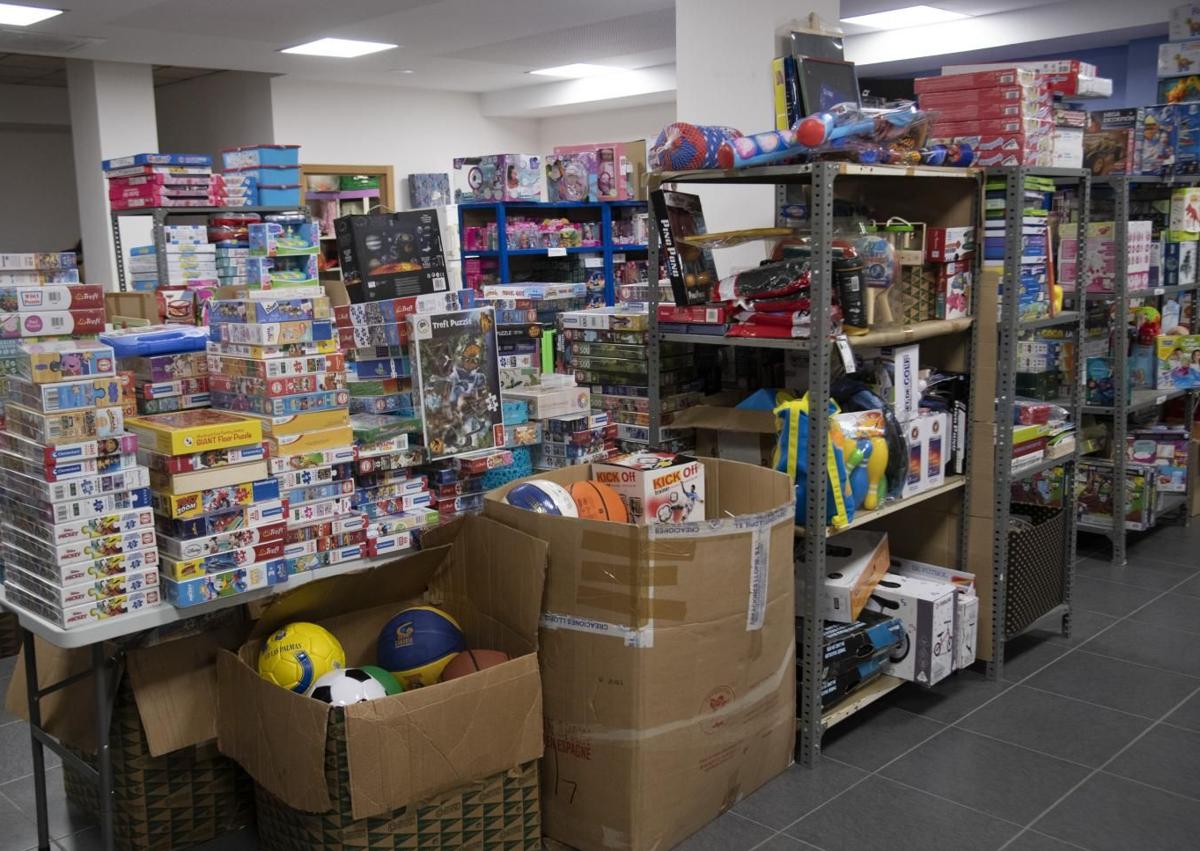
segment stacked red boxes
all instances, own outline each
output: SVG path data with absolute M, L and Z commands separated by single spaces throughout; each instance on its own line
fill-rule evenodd
M 975 152 L 975 165 L 988 167 L 1017 165 L 1050 166 L 1053 161 L 1053 145 L 1052 96 L 1040 74 L 1035 71 L 1014 67 L 916 79 L 914 86 L 921 108 L 935 113 L 934 142 L 970 144 Z

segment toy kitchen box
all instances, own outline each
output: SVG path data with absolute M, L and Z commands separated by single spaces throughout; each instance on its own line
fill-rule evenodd
M 653 452 L 639 452 L 614 457 L 606 462 L 592 464 L 594 479 L 613 488 L 626 506 L 633 522 L 640 525 L 675 524 L 705 520 L 705 496 L 704 467 L 698 460 L 687 456 Z
M 345 216 L 334 221 L 341 272 L 351 303 L 358 303 L 448 291 L 448 280 L 436 210 L 418 210 L 395 213 Z
M 451 176 L 454 193 L 454 203 L 484 203 L 506 201 L 545 201 L 545 176 L 541 156 L 529 154 L 495 154 L 454 159 Z

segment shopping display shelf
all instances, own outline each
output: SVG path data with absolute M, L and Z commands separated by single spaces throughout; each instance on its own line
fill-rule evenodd
M 1200 290 L 1200 281 L 1192 283 L 1167 287 L 1152 287 L 1127 291 L 1127 298 L 1132 299 L 1141 299 L 1175 295 Z M 1102 301 L 1115 300 L 1120 296 L 1118 292 L 1089 292 L 1085 294 L 1085 301 Z
M 841 527 L 827 527 L 826 536 L 831 537 L 861 527 L 879 519 L 964 487 L 966 483 L 966 475 L 952 475 L 941 485 L 906 498 L 896 499 L 873 511 L 859 510 L 852 521 Z M 805 533 L 805 526 L 795 525 L 795 534 L 802 537 Z
M 1190 392 L 1188 388 L 1176 388 L 1168 390 L 1137 390 L 1133 391 L 1130 403 L 1125 411 L 1130 415 L 1148 410 L 1161 405 L 1173 399 L 1179 398 Z M 1083 413 L 1109 417 L 1113 416 L 1114 410 L 1113 406 L 1104 406 L 1082 405 Z
M 863 335 L 845 337 L 852 348 L 871 348 L 893 346 L 959 333 L 968 330 L 974 322 L 970 317 L 947 320 L 932 320 L 906 325 L 902 327 L 876 330 Z M 800 349 L 810 349 L 810 338 L 754 338 L 699 334 L 664 333 L 660 335 L 662 341 L 755 348 Z
M 110 213 L 115 217 L 143 216 L 152 215 L 176 217 L 187 216 L 196 216 L 220 213 L 269 213 L 288 212 L 298 210 L 303 205 L 275 205 L 271 206 L 252 206 L 232 207 L 224 206 L 202 207 L 152 207 L 132 209 L 114 210 Z
M 412 553 L 398 553 L 383 557 L 359 559 L 292 575 L 287 582 L 185 608 L 178 608 L 165 602 L 137 613 L 94 624 L 67 630 L 42 617 L 17 606 L 8 604 L 4 588 L 0 585 L 0 606 L 14 613 L 24 628 L 62 648 L 81 648 L 198 617 L 236 606 L 269 598 L 315 581 L 381 566 L 404 559 Z
M 1077 325 L 1079 320 L 1079 313 L 1075 311 L 1064 311 L 1052 316 L 1030 320 L 1020 320 L 1018 329 L 1023 332 L 1048 328 Z M 1003 322 L 1000 318 L 997 322 Z
M 506 253 L 510 256 L 546 256 L 550 257 L 571 254 L 594 253 L 604 253 L 605 247 L 601 245 L 595 246 L 579 246 L 544 248 L 516 249 L 509 249 Z
M 820 165 L 836 165 L 836 174 L 842 176 L 886 177 L 895 178 L 929 177 L 934 178 L 968 178 L 974 180 L 978 178 L 978 170 L 973 168 L 889 165 L 868 165 L 853 163 L 809 163 L 811 164 L 757 166 L 726 170 L 718 169 L 662 172 L 657 174 L 659 183 L 704 183 L 775 184 L 810 181 Z
M 849 695 L 822 713 L 821 722 L 826 730 L 843 721 L 903 685 L 906 681 L 887 674 L 882 674 L 865 686 Z

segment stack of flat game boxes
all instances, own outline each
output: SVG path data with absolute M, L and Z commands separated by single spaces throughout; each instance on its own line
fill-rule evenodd
M 160 319 L 165 323 L 195 324 L 204 303 L 218 284 L 216 257 L 216 246 L 208 243 L 206 227 L 200 225 L 166 225 L 161 228 L 165 254 L 165 278 L 160 277 L 159 261 L 156 245 L 132 247 L 130 251 L 130 289 L 141 292 L 155 292 L 157 300 Z
M 284 506 L 277 483 L 268 476 L 261 427 L 251 418 L 206 409 L 130 418 L 128 427 L 139 439 L 138 459 L 150 470 L 159 541 L 165 598 L 180 608 L 263 588 L 287 580 L 283 558 Z
M 210 307 L 210 352 L 222 371 L 210 377 L 214 409 L 249 415 L 257 421 L 268 444 L 273 480 L 285 504 L 288 528 L 285 554 L 290 574 L 361 558 L 365 536 L 362 513 L 352 510 L 354 451 L 349 422 L 349 401 L 344 360 L 337 353 L 330 301 L 325 296 L 266 298 L 261 293 L 255 298 L 214 301 Z M 289 363 L 287 375 L 267 377 L 277 360 L 306 361 Z M 323 367 L 323 372 L 298 371 L 311 365 Z
M 649 445 L 649 349 L 649 310 L 643 305 L 568 312 L 560 315 L 562 342 L 562 371 L 573 376 L 579 385 L 591 387 L 591 410 L 608 415 L 605 425 L 615 424 L 617 446 L 624 452 L 645 451 Z M 689 347 L 668 343 L 660 351 L 660 398 L 666 424 L 674 413 L 699 402 L 702 388 Z M 674 429 L 668 425 L 661 430 L 657 448 L 662 451 L 688 451 L 694 447 L 694 435 L 691 429 Z
M 3 542 L 7 602 L 32 612 L 66 629 L 119 617 L 160 603 L 157 545 L 147 470 L 137 464 L 137 437 L 126 432 L 113 349 L 91 340 L 24 343 L 13 356 L 15 375 L 9 377 L 5 428 L 0 459 L 3 485 Z
M 173 353 L 119 358 L 118 368 L 131 384 L 138 416 L 191 410 L 210 407 L 208 368 L 204 351 L 190 351 Z

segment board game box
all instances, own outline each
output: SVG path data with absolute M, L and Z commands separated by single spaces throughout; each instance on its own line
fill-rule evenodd
M 211 410 L 197 410 L 141 417 L 131 417 L 126 424 L 129 431 L 137 435 L 142 448 L 170 455 L 192 454 L 209 450 L 225 449 L 262 444 L 263 435 L 261 422 L 255 419 Z
M 650 199 L 676 304 L 682 306 L 705 304 L 710 301 L 712 290 L 718 280 L 711 250 L 684 242 L 689 237 L 707 233 L 699 195 L 659 190 L 651 193 Z

